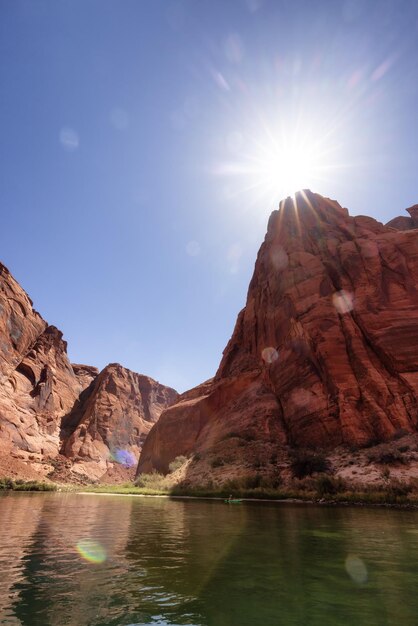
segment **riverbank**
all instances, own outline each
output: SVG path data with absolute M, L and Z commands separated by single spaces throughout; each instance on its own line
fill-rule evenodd
M 321 490 L 310 490 L 293 488 L 271 489 L 258 488 L 241 490 L 192 488 L 176 487 L 170 490 L 154 490 L 125 485 L 102 485 L 79 489 L 70 489 L 79 493 L 114 495 L 161 496 L 176 498 L 216 499 L 225 500 L 232 492 L 233 497 L 248 501 L 272 501 L 338 504 L 398 506 L 418 507 L 418 493 L 407 493 L 399 486 L 379 490 L 361 491 L 342 491 L 338 493 L 332 493 Z
M 232 497 L 238 498 L 245 502 L 272 502 L 363 506 L 367 505 L 418 509 L 418 494 L 403 494 L 389 489 L 384 490 L 364 492 L 360 491 L 344 491 L 340 493 L 328 493 L 318 494 L 318 492 L 290 489 L 286 490 L 274 490 L 255 489 L 235 492 Z M 4 491 L 57 492 L 77 493 L 81 495 L 125 496 L 148 497 L 159 497 L 177 499 L 187 499 L 224 500 L 229 497 L 231 491 L 225 490 L 174 489 L 165 491 L 140 488 L 130 485 L 104 485 L 79 488 L 79 486 L 64 484 L 45 483 L 34 481 L 13 481 L 9 479 L 0 479 L 0 493 Z
M 278 501 L 307 502 L 333 504 L 347 504 L 418 507 L 418 480 L 414 477 L 393 478 L 389 471 L 382 473 L 379 481 L 374 480 L 367 484 L 362 476 L 362 481 L 355 481 L 326 473 L 317 472 L 310 475 L 278 482 L 259 475 L 249 475 L 216 483 L 212 480 L 202 485 L 190 484 L 187 480 L 183 465 L 166 476 L 155 473 L 141 475 L 140 483 L 92 484 L 59 483 L 51 480 L 41 481 L 6 478 L 0 478 L 0 490 L 25 491 L 56 491 L 99 494 L 178 497 L 214 499 L 226 499 L 232 494 L 234 498 L 261 501 Z

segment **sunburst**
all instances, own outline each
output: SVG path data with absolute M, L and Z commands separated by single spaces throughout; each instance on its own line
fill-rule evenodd
M 237 179 L 235 186 L 236 193 L 251 191 L 261 200 L 276 203 L 283 198 L 294 195 L 297 191 L 308 188 L 317 190 L 331 178 L 333 170 L 339 167 L 333 158 L 336 148 L 331 141 L 331 134 L 321 133 L 316 134 L 309 126 L 298 123 L 292 131 L 291 124 L 274 129 L 264 124 L 261 132 L 249 137 L 243 150 L 236 154 L 235 161 L 220 162 L 215 169 L 215 173 L 221 175 Z

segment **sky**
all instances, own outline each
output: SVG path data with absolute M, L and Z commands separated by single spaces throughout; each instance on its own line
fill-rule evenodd
M 264 237 L 269 215 L 296 184 L 339 201 L 352 215 L 365 214 L 385 222 L 418 202 L 418 2 L 392 0 L 0 0 L 0 213 L 0 258 L 28 293 L 43 318 L 63 331 L 71 361 L 103 367 L 113 361 L 183 391 L 214 375 L 245 298 L 258 249 Z

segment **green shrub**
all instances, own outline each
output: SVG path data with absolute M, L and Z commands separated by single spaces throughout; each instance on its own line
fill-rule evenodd
M 381 464 L 405 463 L 405 459 L 399 449 L 393 448 L 387 445 L 388 446 L 381 446 L 374 450 L 371 450 L 367 456 L 369 461 Z
M 256 470 L 260 470 L 263 465 L 263 463 L 262 459 L 258 458 L 255 458 L 252 463 L 252 467 Z
M 383 480 L 388 481 L 390 477 L 390 471 L 388 467 L 385 467 L 382 471 L 382 476 Z
M 21 479 L 13 480 L 10 478 L 0 478 L 0 490 L 28 491 L 57 491 L 57 485 L 51 483 L 47 483 L 36 481 L 25 481 Z
M 244 482 L 243 488 L 246 489 L 254 489 L 260 487 L 262 482 L 262 477 L 260 474 L 256 473 L 257 474 L 246 476 L 243 482 Z
M 395 497 L 400 497 L 407 496 L 412 490 L 412 485 L 408 483 L 403 483 L 397 480 L 394 480 L 388 485 L 386 493 L 390 496 Z
M 134 483 L 138 487 L 155 491 L 161 491 L 165 492 L 169 490 L 172 485 L 172 481 L 169 477 L 162 474 L 154 470 L 150 473 L 144 473 L 139 475 Z
M 336 494 L 345 491 L 345 482 L 340 478 L 336 478 L 325 474 L 318 477 L 316 481 L 316 490 L 319 496 L 330 495 Z
M 11 478 L 0 478 L 0 489 L 3 490 L 13 489 L 14 484 Z
M 174 472 L 185 464 L 188 460 L 186 456 L 182 455 L 175 457 L 175 459 L 169 464 L 169 469 L 170 473 Z
M 293 458 L 291 465 L 291 467 L 293 474 L 296 478 L 303 478 L 311 475 L 314 473 L 324 473 L 329 471 L 330 467 L 329 463 L 325 456 L 319 453 L 315 453 L 304 451 L 298 451 Z
M 224 465 L 224 461 L 222 458 L 218 457 L 212 459 L 210 463 L 211 467 L 214 468 L 220 467 Z
M 27 482 L 21 482 L 15 484 L 14 490 L 17 491 L 57 491 L 57 485 L 50 483 L 46 483 L 35 481 L 29 481 Z
M 268 489 L 273 491 L 279 487 L 282 483 L 281 477 L 279 475 L 271 476 L 264 476 L 258 473 L 245 475 L 234 479 L 231 479 L 222 484 L 221 488 L 225 493 L 228 492 L 228 494 L 232 492 L 238 493 L 250 490 L 261 489 Z

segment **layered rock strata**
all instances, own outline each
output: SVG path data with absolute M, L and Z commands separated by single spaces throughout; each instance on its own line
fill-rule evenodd
M 410 214 L 410 217 L 404 216 L 399 216 L 389 221 L 386 225 L 387 226 L 394 228 L 397 230 L 409 230 L 418 228 L 418 205 L 415 205 L 405 210 Z
M 147 438 L 141 454 L 138 472 L 167 471 L 169 463 L 178 455 L 195 455 L 196 460 L 210 456 L 215 462 L 226 464 L 238 458 L 245 464 L 245 441 L 263 442 L 257 454 L 265 455 L 282 446 L 331 448 L 341 445 L 358 446 L 389 439 L 398 432 L 415 432 L 418 426 L 418 239 L 416 206 L 409 210 L 412 221 L 402 233 L 367 216 L 352 217 L 338 203 L 305 190 L 282 202 L 279 210 L 272 213 L 264 242 L 259 251 L 245 306 L 238 316 L 235 328 L 214 379 L 181 396 L 176 404 L 165 410 Z
M 47 324 L 33 308 L 32 302 L 4 265 L 0 265 L 0 455 L 9 459 L 8 466 L 13 470 L 10 460 L 15 458 L 16 474 L 23 461 L 45 476 L 59 466 L 67 471 L 60 473 L 65 480 L 75 471 L 89 479 L 98 479 L 116 464 L 123 469 L 117 476 L 132 473 L 130 468 L 138 457 L 144 438 L 163 410 L 177 398 L 176 392 L 147 377 L 136 374 L 117 364 L 108 365 L 101 373 L 95 367 L 70 363 L 67 353 L 67 345 L 58 329 Z
M 110 364 L 99 374 L 80 397 L 77 405 L 69 416 L 62 420 L 62 454 L 73 461 L 73 470 L 100 478 L 109 468 L 109 459 L 129 468 L 135 466 L 144 441 L 151 427 L 155 424 L 163 410 L 177 399 L 177 393 L 172 389 L 161 384 L 146 376 L 135 373 L 117 364 Z M 93 470 L 92 461 L 95 466 Z

